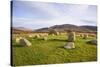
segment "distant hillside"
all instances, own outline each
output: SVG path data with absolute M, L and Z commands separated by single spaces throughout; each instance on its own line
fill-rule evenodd
M 68 30 L 72 30 L 78 32 L 96 32 L 97 31 L 97 27 L 95 26 L 78 26 L 70 24 L 64 24 L 62 25 L 55 25 L 47 28 L 46 26 L 46 28 L 42 28 L 34 30 L 34 31 L 26 28 L 20 27 L 13 27 L 12 29 L 13 33 L 16 33 L 25 32 L 23 33 L 27 32 L 25 33 L 30 32 L 49 32 L 49 29 L 53 29 L 59 32 L 64 32 Z
M 92 31 L 97 31 L 97 27 L 95 26 L 81 26 L 79 27 L 85 28 Z
M 42 28 L 34 30 L 34 32 L 48 32 L 49 30 L 49 28 Z
M 48 32 L 50 28 L 51 29 L 54 29 L 58 31 L 59 32 L 63 32 L 69 30 L 71 30 L 79 32 L 90 32 L 97 31 L 97 27 L 95 26 L 78 26 L 70 24 L 65 24 L 61 25 L 55 25 L 48 28 L 43 28 L 35 30 L 35 32 Z
M 26 28 L 20 27 L 12 27 L 12 33 L 25 33 L 32 32 L 32 30 Z

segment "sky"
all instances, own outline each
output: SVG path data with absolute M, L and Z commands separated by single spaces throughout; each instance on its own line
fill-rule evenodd
M 60 3 L 56 3 L 44 2 L 28 1 L 13 1 L 12 12 L 12 23 L 13 27 L 22 27 L 32 29 L 36 29 L 45 27 L 49 27 L 54 25 L 69 24 L 73 24 L 78 26 L 87 25 L 97 26 L 97 6 L 93 5 L 79 4 L 74 4 Z

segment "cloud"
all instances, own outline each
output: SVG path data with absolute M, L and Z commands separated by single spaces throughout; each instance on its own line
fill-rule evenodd
M 68 8 L 68 14 L 75 17 L 79 17 L 83 15 L 85 15 L 86 11 L 87 13 L 88 5 L 70 5 Z
M 89 5 L 75 5 L 69 4 L 71 5 L 65 4 L 53 3 L 37 2 L 26 1 L 20 2 L 21 1 L 17 2 L 18 4 L 17 3 L 15 8 L 18 7 L 23 7 L 20 9 L 20 8 L 16 10 L 21 10 L 28 9 L 26 8 L 30 9 L 27 11 L 29 12 L 23 11 L 22 16 L 18 16 L 14 15 L 13 20 L 13 26 L 20 27 L 24 27 L 34 29 L 45 27 L 47 27 L 55 25 L 65 24 L 69 24 L 80 25 L 78 26 L 83 25 L 96 25 L 96 17 L 91 15 L 90 17 L 88 14 L 90 12 L 89 9 L 90 8 Z M 26 18 L 25 15 L 31 16 L 31 19 L 30 17 Z M 92 22 L 87 22 L 87 21 L 91 21 Z M 18 14 L 17 11 L 16 12 L 16 14 Z M 86 21 L 83 20 L 88 20 Z M 60 8 L 62 9 L 59 9 Z M 94 11 L 95 13 L 95 10 Z
M 15 18 L 13 21 L 13 26 L 18 27 L 24 27 L 32 29 L 36 29 L 44 27 L 49 27 L 54 25 L 67 24 L 72 24 L 80 26 L 81 25 L 88 25 L 86 24 L 91 25 L 96 25 L 93 23 L 87 23 L 86 21 L 80 20 L 76 18 L 73 18 L 69 16 L 62 16 L 64 17 L 55 18 L 51 20 L 36 20 L 28 18 Z
M 54 8 L 54 5 L 53 7 L 51 3 L 47 3 L 43 2 L 45 3 L 41 2 L 33 2 L 27 1 L 29 2 L 25 2 L 23 3 L 29 7 L 31 7 L 31 9 L 34 8 L 36 8 L 43 12 L 44 13 L 51 15 L 53 17 L 57 17 L 63 15 L 61 13 Z M 33 9 L 33 10 L 34 10 L 35 9 Z

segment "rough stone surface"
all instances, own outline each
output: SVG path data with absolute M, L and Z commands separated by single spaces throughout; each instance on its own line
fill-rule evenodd
M 30 35 L 29 35 L 30 38 L 34 36 Z
M 37 34 L 37 35 L 34 36 L 34 38 L 39 38 L 41 36 Z
M 69 49 L 75 48 L 75 46 L 74 42 L 69 42 L 65 44 L 64 48 Z
M 20 43 L 19 42 L 22 37 L 17 37 L 16 39 L 16 43 Z
M 19 44 L 23 46 L 31 46 L 32 45 L 31 42 L 30 43 L 27 39 L 23 38 L 21 39 L 20 40 Z
M 88 38 L 88 34 L 84 34 L 84 35 L 83 39 L 87 39 Z
M 87 43 L 95 45 L 97 45 L 97 39 L 89 41 Z
M 84 36 L 84 34 L 80 34 L 80 37 L 83 38 Z
M 43 38 L 46 42 L 47 38 L 47 37 L 43 37 Z
M 76 38 L 75 36 L 75 32 L 69 32 L 68 35 L 68 42 L 74 42 Z
M 56 35 L 59 35 L 61 33 L 57 32 L 56 31 Z
M 49 29 L 49 35 L 59 35 L 59 31 L 58 33 L 57 30 L 53 29 Z

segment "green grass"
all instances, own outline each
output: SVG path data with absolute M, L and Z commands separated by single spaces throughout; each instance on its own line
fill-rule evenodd
M 94 61 L 98 60 L 97 59 L 97 46 L 95 45 L 87 44 L 86 42 L 87 40 L 91 40 L 95 38 L 91 37 L 87 38 L 89 39 L 82 39 L 81 37 L 77 37 L 76 42 L 75 40 L 75 44 L 76 48 L 72 49 L 67 49 L 63 48 L 64 44 L 68 42 L 66 41 L 67 37 L 63 35 L 58 35 L 60 36 L 48 36 L 48 40 L 46 41 L 45 41 L 41 38 L 36 39 L 32 38 L 28 38 L 27 36 L 27 38 L 32 44 L 32 46 L 28 47 L 24 47 L 20 46 L 20 44 L 15 43 L 15 41 L 13 38 L 12 45 L 12 53 L 13 57 L 12 58 L 12 62 L 14 66 L 17 65 L 31 65 L 44 64 L 48 64 L 63 63 L 79 62 Z

